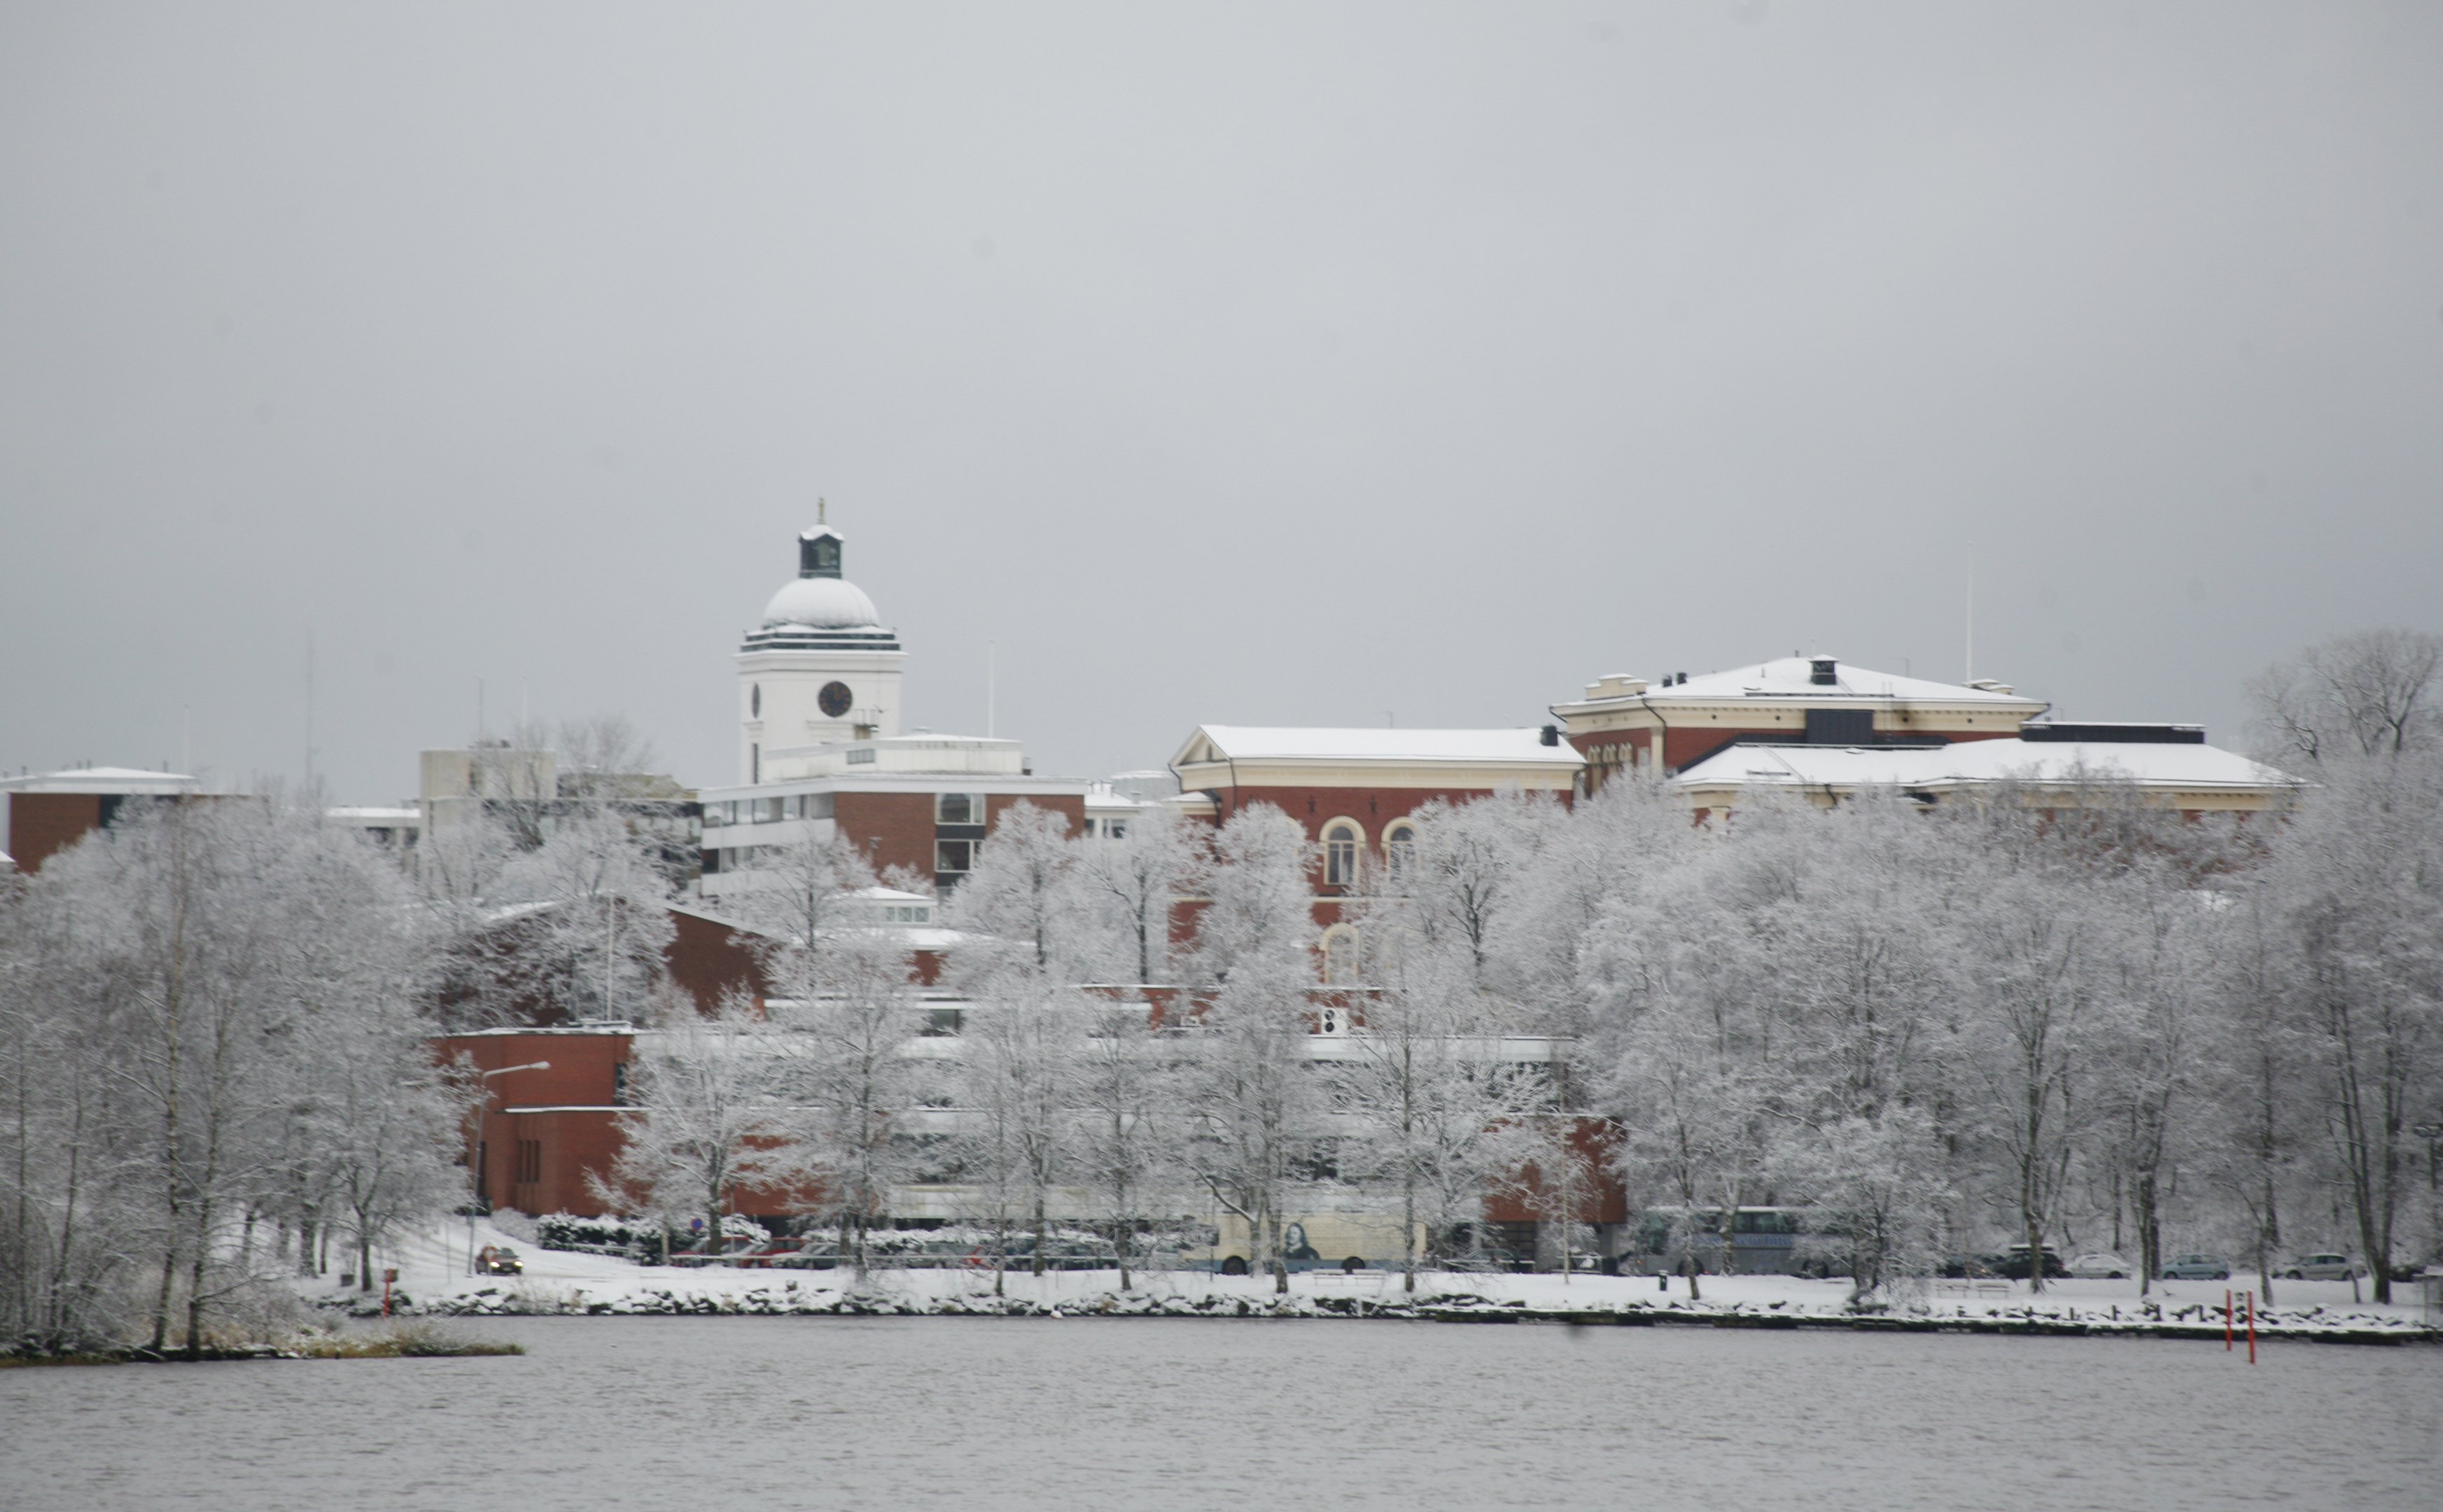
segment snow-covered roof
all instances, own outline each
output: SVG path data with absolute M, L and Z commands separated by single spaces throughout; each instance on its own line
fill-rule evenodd
M 936 899 L 926 894 L 878 885 L 851 891 L 846 894 L 854 898 L 880 903 L 909 903 L 931 904 Z
M 414 807 L 342 805 L 326 808 L 326 816 L 332 820 L 372 823 L 413 823 L 420 821 L 420 810 Z
M 787 581 L 768 601 L 762 623 L 766 626 L 793 624 L 823 629 L 878 628 L 877 612 L 870 597 L 853 583 L 836 577 L 799 577 Z
M 1174 765 L 1222 761 L 1336 761 L 1380 763 L 1531 763 L 1573 767 L 1583 764 L 1578 752 L 1567 745 L 1544 746 L 1539 728 L 1444 729 L 1385 728 L 1288 728 L 1201 725 L 1174 759 Z
M 1670 783 L 1682 789 L 1733 785 L 1768 788 L 1830 788 L 1844 791 L 1875 786 L 1931 789 L 1988 784 L 2011 777 L 2052 785 L 2079 780 L 2133 781 L 2148 787 L 2187 791 L 2259 791 L 2296 788 L 2300 779 L 2212 745 L 2161 745 L 1993 739 L 1928 747 L 1739 745 L 1728 747 L 1681 770 Z
M 1636 696 L 1652 703 L 1752 699 L 1876 699 L 1912 702 L 1981 703 L 2040 707 L 2041 701 L 2021 697 L 2007 686 L 1983 680 L 1976 684 L 1957 684 L 1920 678 L 1848 665 L 1834 657 L 1798 655 L 1690 676 L 1686 682 L 1662 686 L 1659 681 Z M 1835 681 L 1828 685 L 1812 681 L 1817 660 L 1831 660 Z M 1589 699 L 1607 696 L 1589 691 Z
M 93 766 L 0 779 L 0 791 L 88 794 L 163 794 L 196 791 L 197 778 L 174 772 L 108 766 Z

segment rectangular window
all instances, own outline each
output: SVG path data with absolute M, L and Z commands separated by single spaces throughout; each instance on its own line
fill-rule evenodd
M 520 1139 L 517 1143 L 516 1154 L 517 1166 L 515 1180 L 520 1184 L 531 1184 L 540 1181 L 542 1164 L 540 1140 Z
M 827 793 L 804 794 L 799 801 L 799 817 L 809 820 L 826 820 L 834 817 L 834 795 Z
M 965 793 L 942 793 L 936 795 L 936 822 L 942 824 L 982 824 L 985 822 L 984 795 Z
M 779 798 L 752 800 L 752 813 L 750 821 L 756 823 L 776 822 L 783 818 L 783 800 Z
M 1874 737 L 1873 710 L 1869 710 L 1828 709 L 1817 708 L 1805 710 L 1806 744 L 1848 746 L 1872 744 Z
M 706 875 L 718 875 L 722 869 L 722 853 L 720 849 L 707 847 L 702 851 L 701 870 Z
M 627 1066 L 626 1061 L 616 1061 L 613 1067 L 613 1082 L 612 1102 L 614 1106 L 626 1106 Z
M 1106 838 L 1116 839 L 1125 839 L 1127 834 L 1127 821 L 1123 819 L 1109 819 L 1104 821 L 1104 831 Z
M 936 874 L 962 875 L 971 871 L 976 841 L 964 839 L 939 839 L 936 843 Z
M 846 754 L 845 761 L 847 765 L 867 765 L 873 764 L 875 760 L 875 751 L 870 747 L 851 748 Z

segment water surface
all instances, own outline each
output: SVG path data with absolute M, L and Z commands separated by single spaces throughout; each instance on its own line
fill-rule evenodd
M 462 1327 L 527 1345 L 524 1358 L 141 1366 L 0 1372 L 0 1505 L 15 1508 L 400 1508 L 1186 1507 L 1925 1508 L 2213 1508 L 2255 1503 L 2431 1510 L 2443 1503 L 2443 1350 L 2293 1344 L 2269 1348 L 2253 1371 L 2218 1346 L 2168 1341 L 1319 1321 L 731 1318 L 487 1319 Z

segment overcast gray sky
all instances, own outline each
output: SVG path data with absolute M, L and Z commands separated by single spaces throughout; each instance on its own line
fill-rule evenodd
M 2380 622 L 2443 630 L 2443 6 L 2399 5 L 1376 5 L 0 7 L 0 764 L 178 762 L 244 782 L 304 767 L 306 642 L 316 647 L 318 764 L 345 801 L 411 792 L 415 750 L 470 735 L 481 677 L 494 716 L 626 710 L 688 782 L 733 780 L 733 655 L 826 495 L 857 581 L 906 637 L 910 723 L 979 729 L 988 642 L 998 641 L 1000 728 L 1062 773 L 1160 765 L 1196 723 L 1523 725 L 1605 672 L 1704 671 L 1809 647 L 1888 670 L 1960 676 L 1964 584 L 1975 562 L 1976 666 L 2080 717 L 2201 720 L 2236 746 L 2246 673 L 2307 641 Z

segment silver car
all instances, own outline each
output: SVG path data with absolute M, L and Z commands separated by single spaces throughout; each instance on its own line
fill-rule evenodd
M 2220 1257 L 2204 1254 L 2184 1254 L 2174 1258 L 2162 1266 L 2159 1280 L 2229 1280 L 2232 1272 L 2228 1261 Z
M 2107 1253 L 2082 1254 L 2069 1262 L 2068 1274 L 2074 1278 L 2118 1280 L 2136 1274 L 2136 1268 L 2118 1255 Z
M 2353 1280 L 2369 1274 L 2366 1267 L 2344 1255 L 2336 1253 L 2315 1253 L 2295 1258 L 2278 1273 L 2283 1277 L 2291 1280 Z

